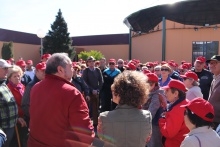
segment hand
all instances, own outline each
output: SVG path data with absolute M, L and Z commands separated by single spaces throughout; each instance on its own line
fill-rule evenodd
M 87 96 L 85 97 L 86 101 L 90 101 L 90 96 Z
M 21 128 L 22 127 L 28 126 L 27 125 L 24 119 L 20 117 L 17 119 L 17 122 L 21 124 Z
M 163 112 L 161 115 L 161 117 L 165 118 L 166 114 L 166 112 Z
M 93 95 L 97 95 L 98 91 L 96 90 L 94 90 L 92 91 Z

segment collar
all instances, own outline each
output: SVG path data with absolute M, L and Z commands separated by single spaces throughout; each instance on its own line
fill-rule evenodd
M 63 78 L 60 77 L 52 74 L 46 74 L 45 77 L 45 79 L 52 79 L 62 81 L 74 87 L 75 87 L 73 84 Z
M 214 74 L 213 77 L 215 80 L 220 79 L 220 74 L 216 76 Z
M 131 109 L 136 108 L 134 106 L 130 106 L 126 104 L 122 105 L 118 104 L 120 105 L 117 105 L 116 109 Z

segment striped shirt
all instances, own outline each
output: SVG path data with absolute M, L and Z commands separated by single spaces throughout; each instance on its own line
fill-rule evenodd
M 15 126 L 17 120 L 18 114 L 18 110 L 16 102 L 11 92 L 5 83 L 3 82 L 4 83 L 0 84 L 0 127 L 4 129 L 5 128 L 11 128 Z

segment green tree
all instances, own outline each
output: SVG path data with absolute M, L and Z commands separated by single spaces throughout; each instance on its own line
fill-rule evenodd
M 6 60 L 10 60 L 8 59 L 13 58 L 14 54 L 13 56 L 14 53 L 12 52 L 14 52 L 13 47 L 13 42 L 9 42 L 7 43 L 3 43 L 2 49 L 2 53 L 0 54 L 2 54 L 2 58 Z
M 92 56 L 97 60 L 99 60 L 105 56 L 99 51 L 93 50 L 89 51 L 91 52 L 83 51 L 78 54 L 78 57 L 84 60 L 88 60 L 86 59 L 90 56 Z
M 68 27 L 67 29 L 67 24 L 64 19 L 62 15 L 62 13 L 60 9 L 59 9 L 58 13 L 56 17 L 56 19 L 51 26 L 51 30 L 49 30 L 49 31 L 43 40 L 43 51 L 44 53 L 48 53 L 52 54 L 54 53 L 63 52 L 68 53 L 69 56 L 72 57 L 74 56 L 75 52 L 74 48 L 70 45 L 72 45 L 72 40 L 70 36 L 69 38 Z

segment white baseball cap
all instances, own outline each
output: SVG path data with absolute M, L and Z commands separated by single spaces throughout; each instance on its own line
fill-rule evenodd
M 4 60 L 4 59 L 0 59 L 0 68 L 11 68 L 13 66 L 9 64 Z

